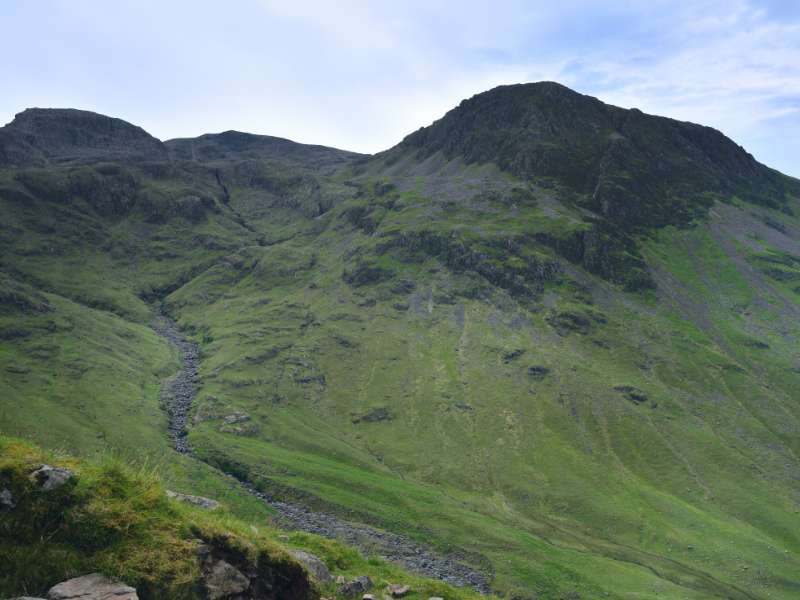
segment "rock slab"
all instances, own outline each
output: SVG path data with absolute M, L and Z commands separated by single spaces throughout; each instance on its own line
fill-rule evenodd
M 221 504 L 217 501 L 209 498 L 177 492 L 170 490 L 166 490 L 167 497 L 205 509 L 212 510 L 218 509 Z
M 98 573 L 94 573 L 65 581 L 56 585 L 49 590 L 47 596 L 47 600 L 139 600 L 136 589 L 108 578 Z

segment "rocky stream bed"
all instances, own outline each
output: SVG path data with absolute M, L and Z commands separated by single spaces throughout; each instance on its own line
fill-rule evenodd
M 405 537 L 366 525 L 346 521 L 332 514 L 310 510 L 302 506 L 288 503 L 272 497 L 247 482 L 226 474 L 230 478 L 234 479 L 249 492 L 271 506 L 279 515 L 279 521 L 287 527 L 341 540 L 368 555 L 379 555 L 409 570 L 424 576 L 441 580 L 456 586 L 470 586 L 481 593 L 487 594 L 490 589 L 486 576 L 452 557 L 439 555 Z M 199 376 L 200 358 L 198 345 L 185 337 L 171 319 L 162 314 L 153 324 L 154 330 L 178 349 L 181 356 L 181 367 L 177 374 L 166 382 L 162 390 L 162 400 L 169 419 L 168 431 L 176 451 L 184 454 L 193 455 L 187 439 L 187 425 L 189 413 L 197 390 L 196 385 Z

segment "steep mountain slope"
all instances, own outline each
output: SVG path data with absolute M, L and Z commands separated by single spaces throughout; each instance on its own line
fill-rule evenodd
M 410 152 L 421 160 L 439 151 L 448 158 L 460 157 L 469 164 L 493 162 L 506 171 L 524 179 L 553 178 L 583 197 L 584 206 L 622 226 L 655 226 L 686 223 L 716 200 L 737 196 L 749 202 L 782 208 L 789 193 L 800 194 L 798 183 L 758 163 L 750 154 L 714 129 L 607 105 L 594 98 L 580 95 L 554 82 L 531 85 L 503 86 L 465 101 L 430 127 L 420 129 L 384 155 L 389 163 Z
M 495 589 L 515 597 L 708 598 L 794 598 L 799 590 L 800 430 L 800 319 L 800 183 L 764 166 L 715 130 L 609 106 L 551 83 L 503 87 L 478 95 L 384 153 L 371 157 L 234 132 L 166 143 L 168 157 L 87 164 L 41 162 L 0 172 L 3 273 L 0 429 L 82 453 L 110 445 L 122 452 L 164 454 L 167 423 L 158 408 L 158 379 L 173 371 L 169 349 L 145 327 L 162 305 L 201 346 L 200 385 L 188 441 L 206 465 L 170 457 L 169 475 L 186 490 L 225 491 L 212 466 L 228 471 L 273 495 L 401 532 L 487 572 Z M 229 490 L 236 509 L 250 517 L 264 513 Z M 49 162 L 55 151 L 26 141 Z

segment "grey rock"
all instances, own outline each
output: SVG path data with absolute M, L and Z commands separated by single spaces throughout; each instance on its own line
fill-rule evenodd
M 181 493 L 170 490 L 166 490 L 166 495 L 170 498 L 189 504 L 209 510 L 214 510 L 220 507 L 220 503 L 218 501 L 205 497 Z
M 390 584 L 387 588 L 389 595 L 393 597 L 398 598 L 402 597 L 406 595 L 410 592 L 410 588 L 408 585 L 396 584 Z
M 49 589 L 47 596 L 48 600 L 70 600 L 74 599 L 87 600 L 138 600 L 138 596 L 134 588 L 112 580 L 99 573 L 94 573 L 62 582 Z
M 203 571 L 203 583 L 206 589 L 208 600 L 218 600 L 222 598 L 226 598 L 240 594 L 248 590 L 250 583 L 249 579 L 234 566 L 223 560 L 220 559 L 206 564 Z
M 350 598 L 355 598 L 360 596 L 369 591 L 373 586 L 371 579 L 367 576 L 360 576 L 344 584 L 339 587 L 339 593 Z
M 74 473 L 69 469 L 58 467 L 53 467 L 49 465 L 42 465 L 40 468 L 34 471 L 29 475 L 29 479 L 35 483 L 42 491 L 49 491 L 57 489 L 61 487 L 74 477 Z
M 0 510 L 10 510 L 16 507 L 16 502 L 13 495 L 9 489 L 2 489 L 0 492 Z
M 229 424 L 233 424 L 243 422 L 250 420 L 250 415 L 242 411 L 237 410 L 230 414 L 224 417 L 224 423 Z
M 333 578 L 325 563 L 318 557 L 310 553 L 300 550 L 292 550 L 291 553 L 319 583 L 329 583 L 333 581 Z

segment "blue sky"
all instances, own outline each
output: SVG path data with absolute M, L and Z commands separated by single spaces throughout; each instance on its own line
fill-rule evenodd
M 593 0 L 458 2 L 408 0 L 404 2 L 342 0 L 325 2 L 253 0 L 205 1 L 6 0 L 0 4 L 0 122 L 7 122 L 25 106 L 77 107 L 117 116 L 140 125 L 161 139 L 234 129 L 369 152 L 385 149 L 416 128 L 430 123 L 464 98 L 500 84 L 552 79 L 614 104 L 714 126 L 750 150 L 761 162 L 800 177 L 800 0 Z

